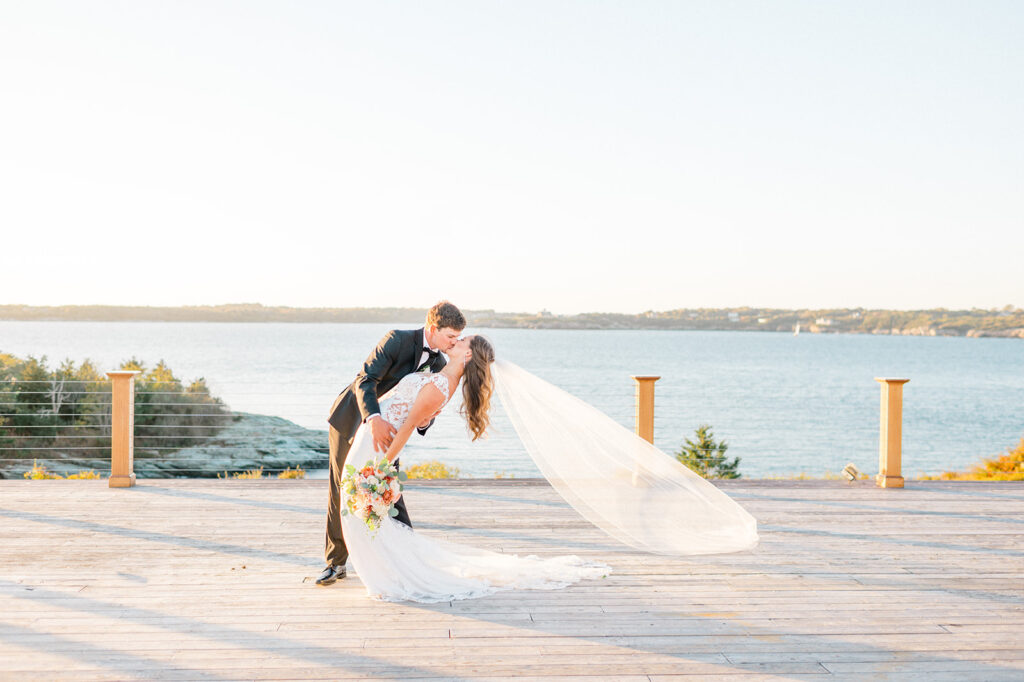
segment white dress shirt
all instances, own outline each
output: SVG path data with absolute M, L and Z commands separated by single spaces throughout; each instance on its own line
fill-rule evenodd
M 424 340 L 423 349 L 421 353 L 420 359 L 417 365 L 417 369 L 424 364 L 429 356 L 428 354 L 428 350 L 436 353 L 441 352 L 435 348 L 429 348 L 429 344 L 427 343 L 424 329 Z

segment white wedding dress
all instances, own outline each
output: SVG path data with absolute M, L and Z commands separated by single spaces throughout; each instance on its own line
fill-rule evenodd
M 549 558 L 509 555 L 440 540 L 417 532 L 392 518 L 384 518 L 377 532 L 370 532 L 363 522 L 353 515 L 343 515 L 341 521 L 350 561 L 372 598 L 388 601 L 409 601 L 432 603 L 480 597 L 504 589 L 558 589 L 587 578 L 599 578 L 611 572 L 609 566 L 570 556 Z M 417 395 L 428 383 L 432 383 L 449 399 L 448 379 L 440 374 L 415 373 L 406 376 L 380 400 L 381 416 L 397 429 L 402 426 Z M 368 461 L 378 460 L 382 455 L 374 450 L 370 431 L 365 424 L 357 431 L 345 462 L 360 468 Z

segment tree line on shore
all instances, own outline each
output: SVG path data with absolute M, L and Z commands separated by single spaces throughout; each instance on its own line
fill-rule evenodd
M 611 313 L 588 313 L 557 315 L 544 311 L 535 313 L 465 310 L 470 327 L 550 329 L 660 329 L 683 330 L 801 331 L 813 333 L 859 333 L 939 336 L 995 336 L 1024 338 L 1024 309 L 1008 305 L 997 309 L 948 310 L 943 308 L 906 311 L 862 308 L 788 309 L 743 307 L 731 308 L 689 308 L 633 314 Z M 254 304 L 227 304 L 223 305 L 174 307 L 126 306 L 44 306 L 0 305 L 0 320 L 46 321 L 197 322 L 375 323 L 416 324 L 425 317 L 426 309 L 408 307 L 378 308 L 303 308 Z

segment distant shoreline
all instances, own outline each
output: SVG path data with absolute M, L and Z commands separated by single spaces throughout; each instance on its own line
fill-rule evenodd
M 1007 306 L 1001 309 L 948 310 L 938 309 L 903 311 L 856 308 L 834 309 L 702 308 L 632 314 L 610 313 L 589 313 L 558 315 L 543 311 L 537 313 L 499 312 L 492 310 L 465 310 L 470 327 L 579 330 L 608 330 L 769 331 L 799 333 L 849 333 L 883 335 L 1024 338 L 1024 309 Z M 425 317 L 426 308 L 302 308 L 253 304 L 225 304 L 209 306 L 157 307 L 139 306 L 48 306 L 0 305 L 0 321 L 164 322 L 298 323 L 405 323 Z

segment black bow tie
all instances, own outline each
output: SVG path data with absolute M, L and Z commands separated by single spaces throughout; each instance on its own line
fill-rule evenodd
M 432 366 L 434 361 L 440 353 L 439 351 L 435 351 L 425 347 L 422 350 L 427 353 L 427 358 L 420 363 L 416 371 L 419 372 L 428 369 Z

